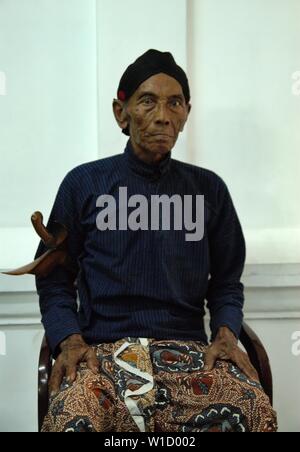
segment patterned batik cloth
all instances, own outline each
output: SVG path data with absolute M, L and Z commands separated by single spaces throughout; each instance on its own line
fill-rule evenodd
M 79 367 L 76 382 L 70 386 L 64 380 L 60 393 L 50 400 L 49 412 L 44 422 L 42 432 L 275 432 L 277 428 L 276 414 L 270 404 L 269 400 L 258 383 L 250 380 L 232 363 L 218 360 L 213 371 L 204 371 L 204 359 L 207 347 L 198 342 L 192 341 L 162 340 L 135 338 L 126 338 L 113 343 L 93 347 L 100 362 L 99 376 L 94 375 L 83 363 Z

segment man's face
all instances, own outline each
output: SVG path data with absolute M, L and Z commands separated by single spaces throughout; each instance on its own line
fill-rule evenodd
M 173 148 L 178 138 L 179 133 L 182 131 L 187 120 L 190 109 L 190 105 L 186 104 L 181 85 L 173 78 L 165 74 L 161 73 L 146 80 L 137 90 L 125 105 L 126 120 L 130 129 L 130 135 L 132 144 L 135 150 L 141 154 L 148 154 L 149 160 L 156 154 L 160 154 L 161 158 Z

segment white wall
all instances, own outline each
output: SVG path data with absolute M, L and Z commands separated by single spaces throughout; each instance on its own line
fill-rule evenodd
M 68 170 L 81 163 L 98 158 L 97 147 L 97 133 L 96 24 L 94 0 L 15 0 L 5 0 L 0 2 L 0 69 L 6 76 L 6 95 L 0 97 L 0 259 L 0 268 L 8 268 L 18 266 L 32 257 L 37 242 L 31 237 L 30 216 L 37 209 L 48 215 L 59 184 Z M 11 244 L 18 243 L 21 236 L 25 245 L 12 248 Z
M 191 81 L 193 108 L 190 125 L 174 151 L 174 157 L 208 167 L 220 174 L 229 186 L 246 233 L 248 249 L 247 265 L 243 279 L 246 287 L 246 318 L 261 337 L 269 352 L 274 375 L 275 401 L 281 431 L 300 431 L 300 365 L 300 357 L 292 354 L 292 333 L 300 329 L 300 281 L 299 238 L 300 220 L 297 199 L 299 191 L 299 130 L 300 96 L 292 95 L 292 74 L 300 68 L 297 44 L 300 40 L 299 2 L 295 0 L 253 0 L 156 0 L 148 4 L 132 0 L 1 0 L 0 5 L 0 76 L 0 116 L 0 269 L 15 267 L 31 260 L 38 241 L 29 225 L 30 214 L 37 209 L 42 210 L 47 218 L 60 181 L 69 169 L 86 161 L 122 152 L 126 141 L 114 122 L 111 105 L 121 75 L 131 61 L 151 47 L 172 51 L 180 64 L 187 68 Z M 0 431 L 31 431 L 37 428 L 36 401 L 37 395 L 36 376 L 38 355 L 42 332 L 33 281 L 31 276 L 15 279 L 0 275 L 0 333 L 6 333 L 6 355 L 0 354 Z
M 300 127 L 300 97 L 292 94 L 292 75 L 300 69 L 299 47 L 300 37 L 300 2 L 296 0 L 224 0 L 192 0 L 188 2 L 190 23 L 189 44 L 189 59 L 194 108 L 189 135 L 189 145 L 193 153 L 195 163 L 212 169 L 221 175 L 229 185 L 245 231 L 248 245 L 247 263 L 281 263 L 300 262 L 300 216 L 299 203 L 300 181 L 299 177 L 300 165 Z

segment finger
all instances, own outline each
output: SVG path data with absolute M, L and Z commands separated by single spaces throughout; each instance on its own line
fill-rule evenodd
M 242 365 L 240 367 L 244 374 L 251 380 L 253 380 L 259 382 L 259 378 L 258 373 L 249 366 L 247 365 Z
M 247 355 L 245 354 L 239 354 L 235 357 L 234 361 L 241 370 L 246 376 L 252 380 L 259 382 L 259 378 L 258 374 L 256 370 L 251 363 Z
M 210 371 L 214 368 L 215 362 L 217 358 L 218 355 L 217 354 L 213 347 L 209 348 L 205 356 L 204 361 L 205 362 L 204 369 L 206 371 Z
M 243 361 L 244 367 L 244 372 L 249 378 L 258 382 L 259 382 L 259 376 L 256 370 L 250 361 L 250 360 L 246 354 Z
M 69 384 L 73 384 L 76 379 L 77 375 L 77 364 L 73 363 L 67 363 L 69 364 L 65 366 L 66 368 L 65 376 L 66 376 L 67 381 Z
M 221 352 L 218 357 L 219 359 L 224 360 L 230 360 L 230 358 L 229 354 L 225 352 Z
M 245 370 L 244 371 L 247 376 L 252 380 L 259 382 L 260 382 L 259 376 L 256 370 L 252 365 L 250 362 L 246 362 L 245 366 Z
M 94 374 L 98 375 L 99 371 L 99 362 L 95 353 L 91 348 L 88 353 L 86 358 L 87 366 Z
M 63 365 L 62 365 L 58 362 L 56 362 L 53 369 L 49 383 L 49 388 L 50 396 L 52 397 L 58 393 L 59 392 L 62 381 L 65 374 L 65 370 Z

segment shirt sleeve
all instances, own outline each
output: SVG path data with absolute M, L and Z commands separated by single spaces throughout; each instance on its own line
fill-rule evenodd
M 218 207 L 209 229 L 208 235 L 210 254 L 210 277 L 207 294 L 207 305 L 210 312 L 210 326 L 213 340 L 221 326 L 226 326 L 239 338 L 243 319 L 244 291 L 244 287 L 240 280 L 244 268 L 246 251 L 245 248 L 245 242 L 241 226 L 229 192 L 225 183 L 221 180 L 218 193 Z
M 61 342 L 69 336 L 73 334 L 81 334 L 77 318 L 78 307 L 77 302 L 77 291 L 75 286 L 76 274 L 79 270 L 78 258 L 82 251 L 83 242 L 79 219 L 77 204 L 78 194 L 76 188 L 76 178 L 69 173 L 61 184 L 52 209 L 47 226 L 48 229 L 51 233 L 56 222 L 62 224 L 66 227 L 68 232 L 67 245 L 67 250 L 73 272 L 62 266 L 58 266 L 46 277 L 36 277 L 36 284 L 42 317 L 42 322 L 44 326 L 48 342 L 55 356 L 58 354 L 58 347 Z M 37 258 L 47 250 L 44 244 L 41 241 L 35 257 Z

